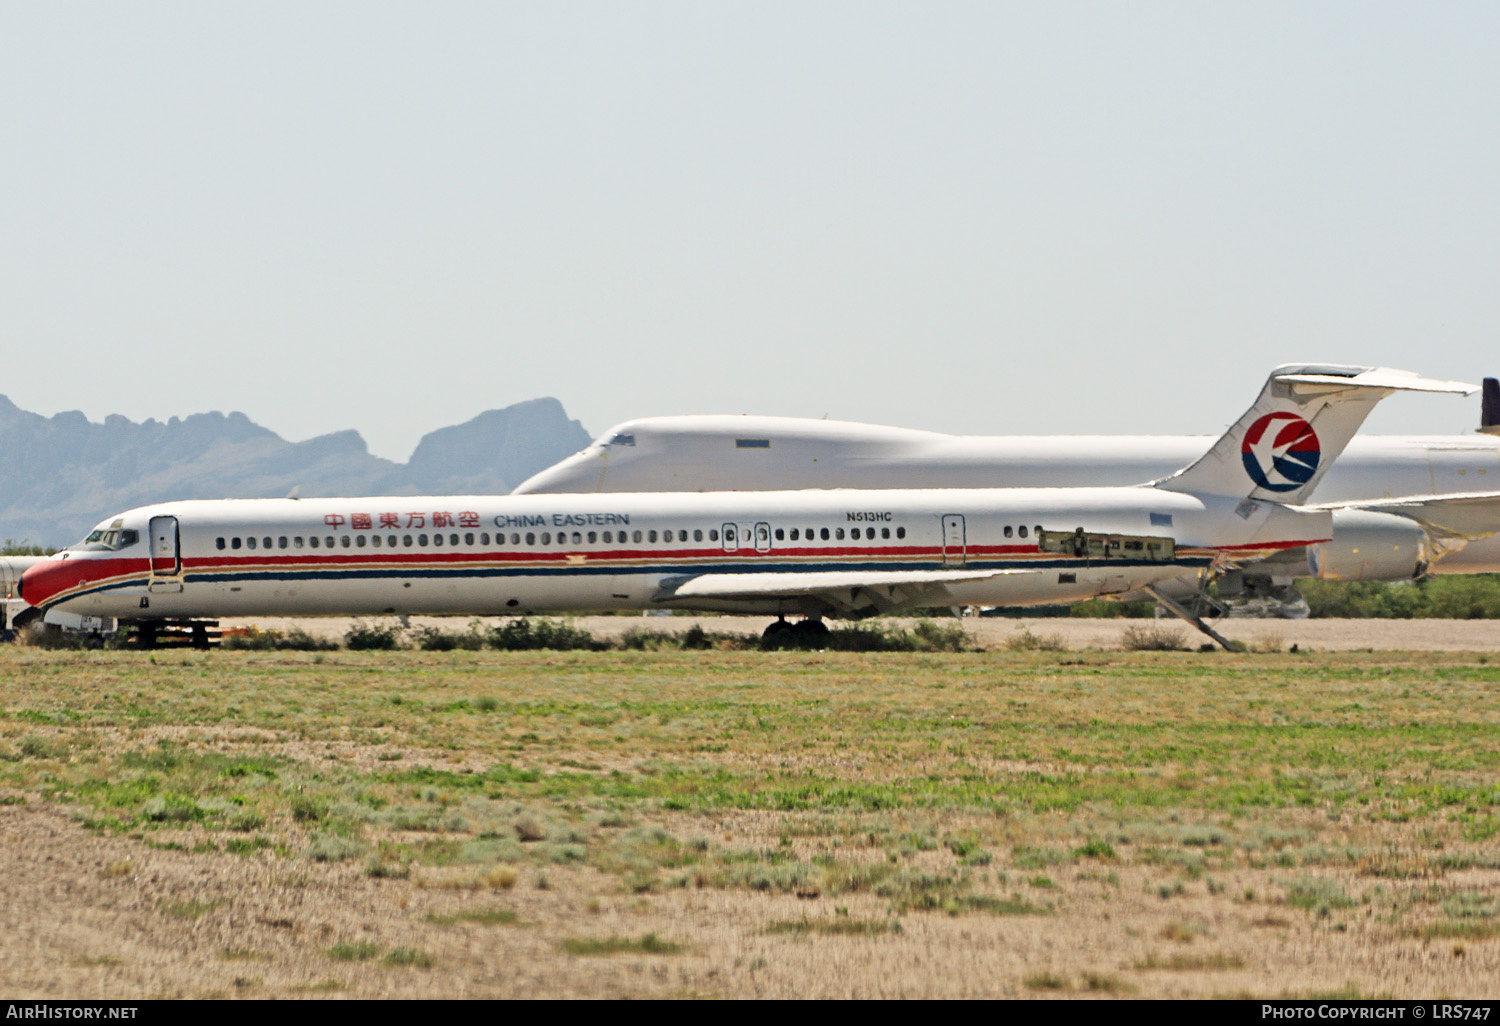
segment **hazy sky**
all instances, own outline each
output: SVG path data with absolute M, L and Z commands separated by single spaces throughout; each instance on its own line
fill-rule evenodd
M 353 426 L 378 454 L 404 460 L 422 433 L 522 399 L 553 394 L 594 433 L 631 415 L 748 412 L 855 419 L 958 432 L 1214 432 L 1243 411 L 1273 364 L 1300 360 L 1384 364 L 1474 382 L 1500 365 L 1500 3 L 1139 2 L 531 2 L 0 2 L 0 390 L 28 410 L 147 417 L 236 408 L 293 440 Z M 1465 431 L 1477 421 L 1477 400 L 1394 398 L 1370 422 L 1375 431 Z

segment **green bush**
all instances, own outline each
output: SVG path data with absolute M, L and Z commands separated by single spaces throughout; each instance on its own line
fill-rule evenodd
M 1308 603 L 1311 616 L 1317 618 L 1420 618 L 1481 619 L 1500 618 L 1500 575 L 1479 574 L 1435 577 L 1413 582 L 1343 582 L 1312 580 L 1298 581 L 1297 587 Z
M 492 629 L 486 639 L 488 646 L 495 649 L 509 651 L 532 650 L 600 650 L 608 646 L 595 640 L 589 632 L 567 625 L 564 621 L 543 619 L 533 620 L 522 618 Z
M 1153 624 L 1131 625 L 1124 628 L 1121 635 L 1121 647 L 1128 651 L 1180 651 L 1186 649 L 1183 632 L 1175 627 L 1152 623 Z
M 485 639 L 480 621 L 474 621 L 465 632 L 446 632 L 434 627 L 423 628 L 417 635 L 417 646 L 424 651 L 449 651 L 458 650 L 475 651 L 484 647 Z
M 632 629 L 619 640 L 619 647 L 626 650 L 646 651 L 709 650 L 717 649 L 726 650 L 755 649 L 759 647 L 758 639 L 751 635 L 708 633 L 701 626 L 694 624 L 684 632 L 676 633 L 656 630 Z
M 1155 602 L 1151 600 L 1124 602 L 1111 601 L 1103 599 L 1092 599 L 1071 606 L 1068 615 L 1074 618 L 1128 618 L 1133 619 L 1152 618 L 1155 614 Z
M 332 639 L 315 637 L 299 627 L 286 631 L 249 627 L 241 629 L 225 631 L 221 636 L 220 647 L 229 650 L 284 650 L 307 651 L 335 651 L 341 646 Z
M 400 640 L 400 627 L 389 624 L 370 623 L 363 621 L 356 621 L 346 633 L 344 637 L 345 645 L 352 650 L 394 650 L 403 647 Z

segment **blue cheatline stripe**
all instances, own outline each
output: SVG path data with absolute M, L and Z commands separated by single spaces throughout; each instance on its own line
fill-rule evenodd
M 803 563 L 740 562 L 724 564 L 652 564 L 648 566 L 558 566 L 417 568 L 395 566 L 316 570 L 290 566 L 279 570 L 211 572 L 185 572 L 184 583 L 228 583 L 244 581 L 282 581 L 412 579 L 489 579 L 527 577 L 679 575 L 785 573 L 884 571 L 940 571 L 981 572 L 991 570 L 1091 570 L 1145 566 L 1173 566 L 1186 570 L 1203 568 L 1213 562 L 1210 557 L 1183 557 L 1166 564 L 1147 560 L 1116 560 L 1086 565 L 1075 559 L 974 561 L 958 566 L 945 567 L 930 561 L 917 562 Z M 64 602 L 94 593 L 147 586 L 149 578 L 141 577 L 125 581 L 108 583 L 66 596 Z

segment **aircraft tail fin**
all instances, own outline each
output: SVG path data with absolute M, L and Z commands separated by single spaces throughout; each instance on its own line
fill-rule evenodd
M 1401 370 L 1329 365 L 1284 365 L 1273 370 L 1255 403 L 1199 460 L 1173 475 L 1152 484 L 1167 490 L 1295 504 L 1304 503 L 1378 401 L 1396 391 L 1411 391 L 1470 394 L 1477 388 L 1461 382 L 1429 380 Z

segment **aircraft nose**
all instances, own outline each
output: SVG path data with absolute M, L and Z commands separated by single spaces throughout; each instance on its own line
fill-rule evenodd
M 36 564 L 24 570 L 18 582 L 17 592 L 29 605 L 40 608 L 44 606 L 68 587 L 72 579 L 77 577 L 65 558 L 54 558 Z

